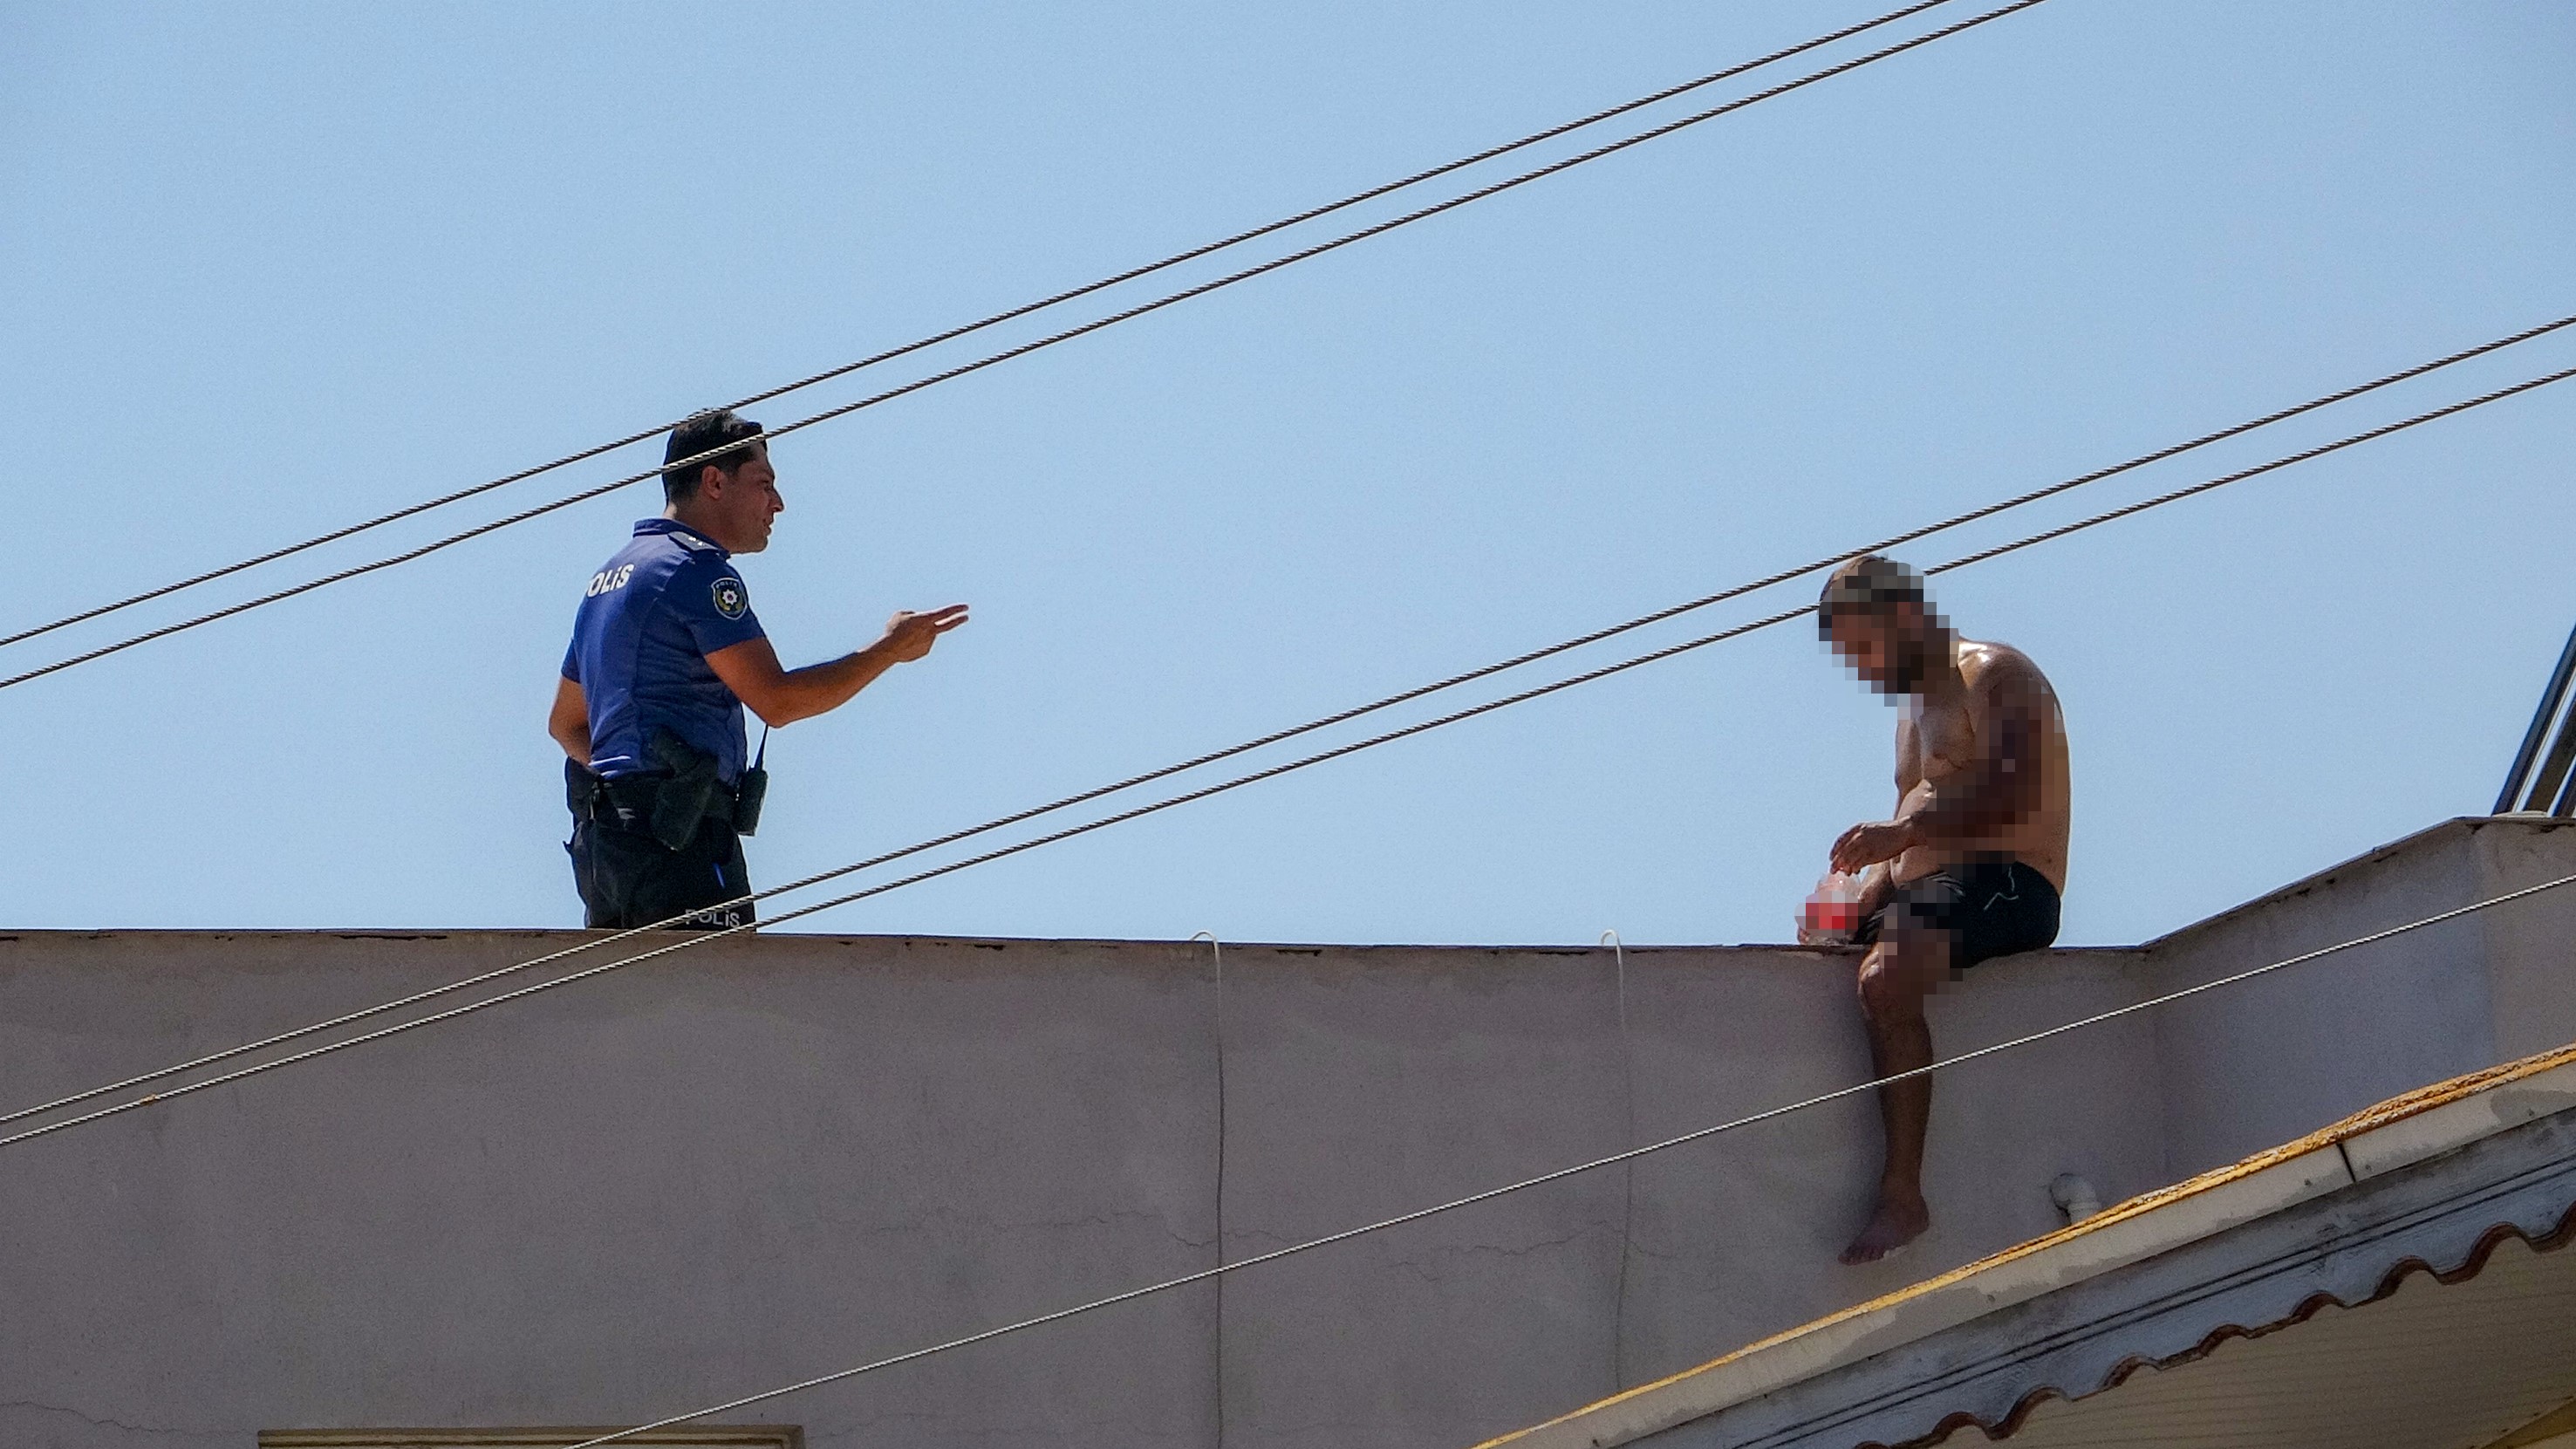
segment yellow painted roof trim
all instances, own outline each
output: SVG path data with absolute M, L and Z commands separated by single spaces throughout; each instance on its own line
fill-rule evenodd
M 2532 1449 L 2552 1442 L 2576 1438 L 2576 1399 L 2485 1445 L 2481 1449 Z
M 1692 1369 L 1626 1391 L 1554 1420 L 1487 1441 L 1477 1449 L 1608 1449 L 2050 1291 L 2550 1113 L 2576 1108 L 2576 1044 L 2435 1084 L 2385 1101 L 2314 1133 L 2174 1185 L 2129 1199 L 2084 1221 L 1903 1289 L 1751 1344 Z

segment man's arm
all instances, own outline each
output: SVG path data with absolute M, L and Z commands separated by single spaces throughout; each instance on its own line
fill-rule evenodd
M 1858 874 L 1859 890 L 1856 915 L 1863 921 L 1889 904 L 1894 892 L 1892 866 L 1885 861 L 1868 867 Z
M 559 676 L 557 693 L 549 715 L 548 732 L 572 760 L 586 766 L 590 760 L 591 744 L 585 691 L 580 684 L 569 678 Z
M 1910 719 L 1898 724 L 1895 784 L 1897 797 L 1895 813 L 1902 816 L 1908 801 L 1922 781 L 1918 732 Z M 1893 862 L 1892 856 L 1855 871 L 1860 888 L 1858 914 L 1864 921 L 1889 904 L 1894 895 Z M 1843 846 L 1848 834 L 1837 842 L 1834 851 L 1836 869 L 1853 870 L 1841 864 Z
M 1837 841 L 1831 854 L 1835 868 L 1847 871 L 1894 859 L 1913 847 L 1979 839 L 2025 817 L 2040 803 L 2041 684 L 2032 666 L 2009 655 L 1991 665 L 1977 685 L 1986 709 L 1985 749 L 1970 770 L 1918 796 L 1892 820 L 1855 825 Z
M 844 704 L 894 665 L 926 657 L 938 636 L 967 622 L 965 605 L 954 605 L 925 614 L 897 613 L 878 642 L 844 657 L 790 671 L 783 668 L 770 641 L 762 636 L 706 654 L 707 663 L 747 708 L 773 727 L 824 714 Z

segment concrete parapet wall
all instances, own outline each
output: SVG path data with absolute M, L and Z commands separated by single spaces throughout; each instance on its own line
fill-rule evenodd
M 1865 1079 L 1848 959 L 1775 948 L 1632 948 L 1622 977 L 1609 950 L 1226 946 L 1222 1000 L 1206 943 L 1001 942 L 786 935 L 728 942 L 0 1153 L 0 1445 L 251 1447 L 259 1429 L 630 1423 L 1254 1254 Z M 2367 968 L 2404 1011 L 2321 997 L 2311 974 L 2181 1016 L 2145 1014 L 1945 1074 L 1936 1093 L 1932 1233 L 1899 1263 L 1852 1271 L 1834 1264 L 1875 1168 L 1876 1114 L 1865 1096 L 1314 1254 L 731 1416 L 802 1424 L 813 1446 L 1458 1446 L 1538 1419 L 2055 1227 L 2049 1179 L 2079 1171 L 2111 1199 L 2162 1184 L 2226 1142 L 2422 1069 L 2426 1080 L 2552 1019 L 2565 953 L 2531 923 L 2496 922 Z M 0 1107 L 13 1107 L 542 953 L 570 934 L 134 933 L 0 935 Z M 2517 825 L 2442 827 L 2336 885 L 2136 951 L 2050 952 L 1983 967 L 1934 1003 L 1936 1036 L 1949 1053 L 2132 1001 L 2201 973 L 2508 878 L 2576 869 L 2576 836 Z M 2222 1103 L 2268 1095 L 2240 1129 Z
M 2176 1004 L 2157 1013 L 2157 1053 L 2164 1066 L 2169 1179 L 2178 1180 L 2296 1137 L 2414 1087 L 2576 1040 L 2576 986 L 2569 977 L 2576 886 L 2357 949 Z M 2148 944 L 2143 984 L 2156 995 L 2416 920 L 2576 871 L 2576 823 L 2507 817 L 2446 822 Z

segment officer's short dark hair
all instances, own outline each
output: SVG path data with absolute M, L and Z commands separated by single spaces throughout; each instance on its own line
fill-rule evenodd
M 1838 566 L 1823 589 L 1817 611 L 1819 633 L 1829 638 L 1838 617 L 1887 614 L 1902 604 L 1923 605 L 1927 597 L 1922 577 L 1909 567 L 1880 555 L 1865 555 Z
M 762 426 L 727 409 L 708 409 L 690 415 L 671 430 L 666 444 L 665 465 L 720 449 L 725 450 L 682 468 L 664 468 L 662 479 L 667 502 L 682 502 L 696 493 L 706 466 L 715 466 L 729 475 L 754 456 L 753 442 L 764 434 Z M 727 449 L 727 443 L 741 446 Z

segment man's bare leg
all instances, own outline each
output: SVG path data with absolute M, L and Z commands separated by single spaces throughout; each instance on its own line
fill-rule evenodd
M 1877 1077 L 1883 1078 L 1931 1065 L 1933 1048 L 1923 1003 L 1948 970 L 1950 939 L 1909 919 L 1901 908 L 1887 912 L 1887 932 L 1863 959 L 1857 980 Z M 1874 1262 L 1917 1237 L 1931 1225 L 1921 1177 L 1931 1098 L 1931 1078 L 1920 1075 L 1879 1089 L 1885 1140 L 1884 1167 L 1871 1220 L 1840 1257 L 1846 1265 Z

